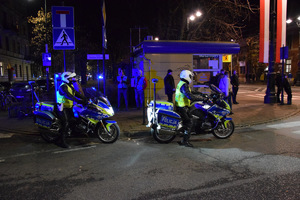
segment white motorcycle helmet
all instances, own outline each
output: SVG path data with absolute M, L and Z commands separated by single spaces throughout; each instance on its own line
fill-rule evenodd
M 76 73 L 68 72 L 64 72 L 61 76 L 63 82 L 69 83 L 69 80 L 67 79 L 72 78 L 76 77 Z
M 180 78 L 183 79 L 184 79 L 189 82 L 189 84 L 192 82 L 194 74 L 190 71 L 188 70 L 183 70 L 180 74 Z

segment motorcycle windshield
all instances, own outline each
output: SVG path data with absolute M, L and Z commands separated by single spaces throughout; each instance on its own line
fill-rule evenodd
M 215 92 L 221 94 L 223 93 L 219 88 L 212 84 L 209 84 L 210 89 Z
M 89 88 L 85 88 L 84 90 L 84 93 L 87 98 L 92 100 L 93 101 L 95 102 L 93 103 L 97 103 L 97 101 L 100 101 L 104 103 L 108 106 L 112 106 L 111 105 L 109 101 L 104 95 L 102 92 L 98 91 L 93 87 Z

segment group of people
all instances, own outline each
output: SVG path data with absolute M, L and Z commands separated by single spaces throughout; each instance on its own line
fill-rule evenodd
M 184 132 L 183 139 L 177 143 L 187 147 L 193 147 L 189 140 L 191 134 L 192 122 L 189 109 L 191 101 L 200 100 L 207 100 L 206 97 L 192 93 L 189 85 L 193 80 L 194 74 L 188 70 L 181 71 L 180 76 L 180 81 L 175 88 L 175 84 L 171 69 L 169 69 L 164 79 L 165 89 L 165 93 L 168 98 L 168 102 L 173 102 L 173 95 L 175 92 L 175 101 L 176 111 L 182 117 Z M 62 83 L 59 88 L 59 93 L 56 101 L 64 106 L 60 113 L 65 120 L 64 132 L 61 138 L 61 143 L 63 147 L 68 147 L 65 141 L 65 136 L 67 135 L 72 122 L 71 118 L 73 114 L 72 110 L 73 102 L 84 104 L 88 103 L 87 99 L 79 92 L 81 88 L 74 88 L 78 85 L 75 78 L 76 74 L 69 72 L 62 73 Z M 224 100 L 229 104 L 232 110 L 232 104 L 239 104 L 236 100 L 237 94 L 239 87 L 239 79 L 235 69 L 233 72 L 232 76 L 230 77 L 228 72 L 223 69 L 215 78 L 213 83 L 224 93 Z M 142 71 L 138 69 L 138 73 L 134 80 L 134 84 L 136 104 L 138 109 L 143 107 L 144 99 L 144 91 L 147 86 L 147 79 L 142 75 Z M 124 73 L 122 69 L 119 69 L 117 78 L 118 84 L 118 110 L 120 107 L 120 100 L 122 95 L 125 101 L 126 110 L 128 110 L 127 90 L 128 86 L 128 78 Z M 290 84 L 285 76 L 282 80 L 282 75 L 278 72 L 276 77 L 277 93 L 277 101 L 280 102 L 280 95 L 283 90 L 284 89 L 288 95 L 288 100 L 287 104 L 291 104 L 291 99 L 292 97 Z
M 133 84 L 135 92 L 135 97 L 137 109 L 141 109 L 143 107 L 144 99 L 144 90 L 146 89 L 147 85 L 147 81 L 145 77 L 143 76 L 142 75 L 142 71 L 140 70 L 138 70 L 136 75 L 134 78 L 134 84 Z M 118 71 L 117 82 L 118 80 L 118 111 L 120 108 L 121 98 L 123 97 L 125 103 L 126 109 L 127 112 L 128 110 L 128 93 L 127 93 L 129 81 L 127 76 L 126 76 L 121 68 L 119 68 Z

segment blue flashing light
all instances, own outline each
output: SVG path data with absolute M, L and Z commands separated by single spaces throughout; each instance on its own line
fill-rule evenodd
M 97 78 L 102 80 L 103 79 L 103 75 L 102 74 L 98 76 L 99 77 Z
M 96 88 L 94 87 L 91 88 L 96 91 Z
M 76 118 L 80 117 L 79 116 L 77 112 L 74 112 L 74 117 Z

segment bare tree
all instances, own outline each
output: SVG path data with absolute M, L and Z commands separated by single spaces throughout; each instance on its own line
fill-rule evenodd
M 157 30 L 162 38 L 167 39 L 194 40 L 209 41 L 207 40 L 222 41 L 227 41 L 232 39 L 237 40 L 242 39 L 242 31 L 246 26 L 250 19 L 250 15 L 257 11 L 257 6 L 250 5 L 249 0 L 175 0 L 167 1 L 160 2 L 159 18 Z M 189 23 L 189 29 L 187 29 L 188 16 L 190 15 L 198 9 L 202 12 L 202 16 Z

